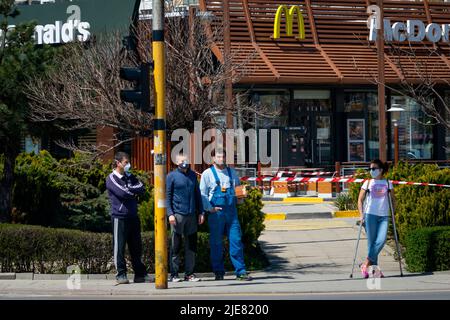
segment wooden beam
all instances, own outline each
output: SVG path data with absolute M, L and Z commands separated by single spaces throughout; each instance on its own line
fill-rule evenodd
M 314 18 L 311 5 L 311 0 L 306 0 L 305 2 L 309 20 L 310 24 L 311 32 L 313 36 L 314 43 L 315 45 L 319 45 L 319 41 Z
M 211 49 L 211 50 L 217 58 L 221 63 L 224 63 L 224 58 L 222 53 L 220 49 L 217 45 L 216 43 L 211 41 L 212 42 Z M 213 37 L 213 35 L 210 24 L 209 23 L 205 26 L 206 30 L 206 33 L 210 41 Z M 206 12 L 207 10 L 206 1 L 208 0 L 200 0 L 199 2 L 199 6 L 201 10 L 201 11 Z
M 261 58 L 265 63 L 274 75 L 276 79 L 280 78 L 280 74 L 279 73 L 276 69 L 263 51 L 256 42 L 252 42 L 252 44 L 256 51 L 257 51 Z
M 318 35 L 312 10 L 311 1 L 312 0 L 307 0 L 305 1 L 308 14 L 308 19 L 310 23 L 311 32 L 313 36 L 314 43 L 317 49 L 328 64 L 333 70 L 336 74 L 338 78 L 338 79 L 342 80 L 343 76 L 339 69 L 328 55 L 324 49 L 320 46 Z
M 223 18 L 224 32 L 223 36 L 224 42 L 224 49 L 225 77 L 225 92 L 224 92 L 226 119 L 226 126 L 229 130 L 233 128 L 233 117 L 232 113 L 233 101 L 232 75 L 231 62 L 231 32 L 230 9 L 230 5 L 229 0 L 223 0 L 222 4 L 223 12 Z
M 385 24 L 381 23 L 381 27 L 378 31 L 377 42 L 378 85 L 378 110 L 379 132 L 379 159 L 384 162 L 388 161 L 387 160 L 387 152 L 386 148 L 387 144 L 387 139 L 386 128 L 387 124 L 386 117 L 385 94 L 385 69 L 384 36 L 384 25 Z M 380 11 L 380 18 L 382 22 L 384 18 L 383 5 L 383 0 L 377 0 L 377 4 L 381 10 Z
M 248 4 L 248 0 L 242 0 L 242 3 L 246 20 L 248 29 L 250 34 L 250 37 L 252 42 L 256 42 L 256 40 L 253 26 L 249 9 Z
M 392 61 L 389 56 L 385 53 L 384 52 L 384 57 L 386 61 L 389 65 L 394 71 L 398 76 L 400 80 L 405 80 L 405 77 L 401 71 Z
M 317 49 L 318 49 L 325 60 L 328 64 L 333 70 L 336 74 L 339 80 L 341 81 L 344 77 L 343 75 L 339 69 L 328 55 L 324 49 L 319 45 L 317 45 Z

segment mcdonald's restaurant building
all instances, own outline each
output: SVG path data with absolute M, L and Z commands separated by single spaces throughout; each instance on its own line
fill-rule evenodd
M 229 0 L 229 10 L 230 32 L 224 35 L 224 42 L 216 44 L 223 50 L 225 42 L 228 38 L 233 59 L 248 59 L 248 52 L 256 53 L 248 63 L 248 71 L 233 87 L 233 91 L 246 91 L 253 103 L 268 106 L 281 113 L 278 117 L 258 120 L 258 128 L 280 129 L 280 154 L 281 166 L 304 166 L 318 168 L 333 167 L 336 161 L 345 162 L 369 161 L 379 156 L 379 136 L 377 80 L 378 73 L 377 46 L 373 38 L 376 19 L 368 11 L 368 5 L 375 5 L 377 1 L 353 0 L 331 1 L 319 0 L 289 1 Z M 403 96 L 400 78 L 410 79 L 412 83 L 420 84 L 422 75 L 416 72 L 417 64 L 426 65 L 436 83 L 438 94 L 450 103 L 450 49 L 449 44 L 450 4 L 443 1 L 384 1 L 383 7 L 384 19 L 389 19 L 389 26 L 385 23 L 385 38 L 384 63 L 386 109 L 393 107 L 402 108 L 397 120 L 391 112 L 386 112 L 387 122 L 380 125 L 387 129 L 387 159 L 393 160 L 394 145 L 393 124 L 397 121 L 399 132 L 399 159 L 445 160 L 450 158 L 450 132 L 423 111 L 422 106 L 413 99 Z M 211 12 L 218 17 L 227 17 L 221 0 L 200 0 L 200 8 Z M 400 49 L 413 50 L 414 59 L 394 55 Z M 407 34 L 398 31 L 418 23 L 411 38 L 405 39 Z M 445 113 L 445 108 L 435 96 L 435 108 Z M 430 55 L 431 48 L 437 49 L 438 54 Z

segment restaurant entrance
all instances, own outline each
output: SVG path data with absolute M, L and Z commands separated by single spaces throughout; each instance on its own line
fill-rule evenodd
M 294 90 L 294 95 L 289 108 L 288 126 L 282 130 L 282 156 L 281 158 L 282 166 L 324 166 L 332 164 L 332 141 L 331 137 L 332 117 L 332 110 L 329 90 Z

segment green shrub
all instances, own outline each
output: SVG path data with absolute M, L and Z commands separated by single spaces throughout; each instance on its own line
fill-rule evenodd
M 111 173 L 111 167 L 102 163 L 100 160 L 92 161 L 84 155 L 76 153 L 73 158 L 56 160 L 46 151 L 42 151 L 38 154 L 23 153 L 16 159 L 15 178 L 15 185 L 13 191 L 13 210 L 12 215 L 14 223 L 21 223 L 57 227 L 71 228 L 99 232 L 110 231 L 110 206 L 105 184 L 106 177 Z M 146 192 L 139 197 L 139 202 L 148 202 L 151 196 L 151 188 L 148 174 L 138 171 L 134 172 L 146 187 Z
M 450 270 L 450 227 L 427 227 L 409 231 L 405 237 L 405 241 L 406 249 L 405 258 L 408 270 L 411 272 L 428 272 L 435 271 Z
M 397 202 L 396 216 L 396 223 L 400 238 L 402 242 L 408 231 L 424 227 L 441 226 L 446 226 L 450 225 L 450 189 L 437 187 L 417 186 L 399 185 L 395 187 L 395 194 Z M 389 174 L 389 179 L 419 182 L 450 184 L 450 169 L 439 169 L 438 165 L 421 164 L 411 165 L 400 162 Z
M 143 232 L 148 231 L 153 231 L 154 229 L 154 193 L 152 189 L 149 199 L 140 203 L 138 207 L 138 214 L 140 219 L 141 225 L 141 229 Z
M 355 201 L 353 201 L 352 197 L 347 193 L 340 193 L 336 198 L 334 202 L 337 208 L 342 211 L 352 210 L 356 210 L 357 208 Z
M 115 271 L 112 259 L 112 235 L 108 233 L 94 233 L 75 230 L 49 228 L 37 226 L 6 224 L 0 224 L 0 272 L 23 272 L 46 273 L 66 273 L 67 267 L 71 265 L 78 265 L 84 273 L 111 273 Z M 196 272 L 211 272 L 209 253 L 209 234 L 203 233 L 198 233 L 198 248 L 196 262 Z M 142 236 L 143 248 L 143 261 L 149 273 L 154 273 L 154 232 L 143 232 Z M 267 261 L 259 247 L 245 248 L 245 260 L 249 271 L 267 266 Z M 228 271 L 233 269 L 227 251 L 225 255 L 225 265 Z M 126 255 L 128 266 L 132 271 L 128 251 Z
M 238 216 L 240 223 L 242 231 L 242 240 L 245 246 L 251 245 L 255 246 L 260 235 L 265 228 L 264 222 L 265 214 L 261 210 L 263 207 L 262 199 L 262 195 L 261 191 L 256 188 L 248 189 L 248 193 L 242 204 L 238 204 L 237 208 L 238 212 Z

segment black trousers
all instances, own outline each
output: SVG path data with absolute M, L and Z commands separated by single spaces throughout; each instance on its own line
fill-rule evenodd
M 141 231 L 139 217 L 135 216 L 136 217 L 124 218 L 116 218 L 112 217 L 113 245 L 114 262 L 117 272 L 117 277 L 122 276 L 126 276 L 127 272 L 127 269 L 125 257 L 125 247 L 128 243 L 128 248 L 131 258 L 132 266 L 136 277 L 144 277 L 147 273 L 144 265 L 141 260 L 142 252 L 142 246 Z

